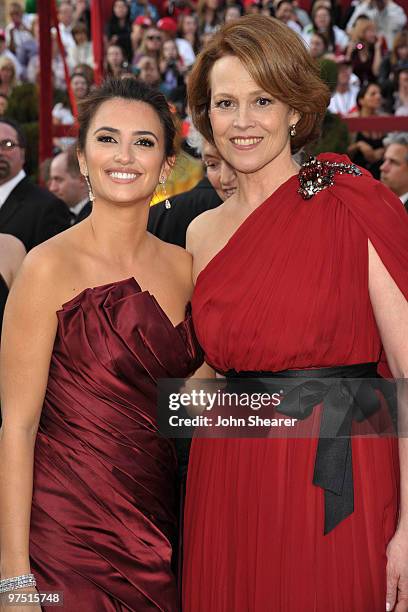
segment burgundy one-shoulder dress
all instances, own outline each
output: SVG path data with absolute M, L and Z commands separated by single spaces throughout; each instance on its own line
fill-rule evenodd
M 34 479 L 30 547 L 32 569 L 41 591 L 64 591 L 64 612 L 157 611 L 174 612 L 178 609 L 176 582 L 171 570 L 172 541 L 176 531 L 176 481 L 177 459 L 173 443 L 159 435 L 156 424 L 156 380 L 161 377 L 186 377 L 198 367 L 201 357 L 194 338 L 190 315 L 175 328 L 150 293 L 141 290 L 134 278 L 87 290 L 65 304 L 58 314 L 58 330 L 52 355 L 48 384 L 35 451 Z

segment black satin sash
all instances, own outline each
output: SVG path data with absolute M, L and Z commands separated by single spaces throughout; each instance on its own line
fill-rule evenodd
M 353 419 L 360 422 L 374 414 L 381 406 L 376 390 L 386 385 L 388 390 L 384 395 L 389 395 L 389 382 L 377 376 L 377 363 L 351 365 L 308 370 L 289 370 L 278 372 L 256 371 L 240 371 L 230 370 L 224 374 L 229 378 L 285 378 L 296 379 L 291 382 L 277 411 L 288 416 L 302 420 L 310 416 L 315 406 L 323 402 L 323 409 L 314 470 L 313 483 L 325 490 L 325 517 L 324 534 L 327 534 L 354 511 L 354 498 L 352 460 L 351 431 Z M 367 380 L 344 380 L 346 379 L 371 379 Z

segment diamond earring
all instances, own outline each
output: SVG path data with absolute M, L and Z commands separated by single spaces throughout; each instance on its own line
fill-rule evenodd
M 159 182 L 162 187 L 163 200 L 164 199 L 165 199 L 165 203 L 164 205 L 166 209 L 170 209 L 171 207 L 171 203 L 167 196 L 167 192 L 165 184 L 166 184 L 166 178 L 162 176 L 161 178 L 160 176 Z
M 87 184 L 89 195 L 89 200 L 92 202 L 94 202 L 95 198 L 95 196 L 94 196 L 88 174 L 84 174 L 84 177 Z
M 296 124 L 292 124 L 290 127 L 289 133 L 291 137 L 294 137 L 296 134 Z

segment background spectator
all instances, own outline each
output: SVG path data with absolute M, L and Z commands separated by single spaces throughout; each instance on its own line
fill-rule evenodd
M 379 84 L 384 88 L 392 87 L 393 81 L 393 76 L 395 71 L 408 62 L 408 30 L 404 30 L 398 33 L 395 37 L 392 51 L 386 54 L 381 63 L 378 78 Z
M 31 25 L 31 29 L 32 37 L 28 37 L 22 41 L 17 50 L 17 58 L 21 66 L 22 70 L 22 77 L 24 81 L 26 78 L 27 68 L 31 59 L 39 54 L 39 23 L 38 16 L 34 14 Z
M 69 210 L 71 218 L 71 225 L 80 222 L 90 214 L 92 208 L 88 193 L 88 187 L 79 167 L 75 143 L 67 150 L 59 154 L 51 161 L 48 188 L 52 193 L 66 204 Z
M 312 33 L 317 32 L 325 37 L 328 51 L 336 55 L 339 55 L 345 52 L 349 39 L 346 32 L 333 23 L 333 19 L 331 10 L 319 2 L 315 3 L 312 13 L 312 23 L 303 30 L 303 35 L 307 43 L 310 43 L 310 38 Z
M 326 38 L 321 34 L 317 32 L 311 33 L 309 44 L 309 52 L 312 57 L 317 60 L 326 57 L 334 57 L 333 54 L 329 54 L 327 44 Z
M 349 154 L 355 163 L 368 169 L 377 180 L 380 175 L 380 168 L 381 162 L 384 152 L 381 133 L 371 132 L 359 132 L 354 136 L 354 141 L 349 148 Z M 358 116 L 363 117 L 373 117 L 380 114 L 382 102 L 381 90 L 377 84 L 370 83 L 362 86 L 357 96 Z
M 301 26 L 294 20 L 296 19 L 292 3 L 290 0 L 280 0 L 276 6 L 275 13 L 275 17 L 284 23 L 298 34 L 301 34 L 302 30 Z
M 62 41 L 65 48 L 67 54 L 71 48 L 75 47 L 75 41 L 72 34 L 72 30 L 74 25 L 74 10 L 72 4 L 67 0 L 63 0 L 59 3 L 57 12 L 58 24 L 59 29 Z
M 394 95 L 394 105 L 393 110 L 396 116 L 408 116 L 408 60 L 407 63 L 399 69 L 396 73 L 397 89 Z
M 347 59 L 351 61 L 354 74 L 356 74 L 362 84 L 369 82 L 375 82 L 379 73 L 382 57 L 383 38 L 377 36 L 376 26 L 374 22 L 362 16 L 356 22 L 351 34 L 351 41 L 348 47 L 346 55 Z
M 130 5 L 130 18 L 132 23 L 137 17 L 145 17 L 149 18 L 152 22 L 156 22 L 159 18 L 158 8 L 153 4 L 149 3 L 148 0 L 131 0 Z
M 200 35 L 206 33 L 211 34 L 218 30 L 221 23 L 220 4 L 220 0 L 198 0 L 197 8 L 199 31 Z
M 88 0 L 75 0 L 73 18 L 74 26 L 80 23 L 86 24 L 88 37 L 90 38 L 91 34 L 91 18 L 90 11 L 88 3 Z
M 39 187 L 31 182 L 26 175 L 24 169 L 26 141 L 20 126 L 8 119 L 2 118 L 0 122 L 0 232 L 12 234 L 22 241 L 27 251 L 61 231 L 69 227 L 69 214 L 64 203 L 46 190 Z
M 159 61 L 160 57 L 163 38 L 162 34 L 157 28 L 153 26 L 146 29 L 144 33 L 142 41 L 133 58 L 133 64 L 136 65 L 142 57 L 146 56 L 154 58 L 157 61 Z
M 407 22 L 407 17 L 403 8 L 398 4 L 392 0 L 364 0 L 357 5 L 347 24 L 347 31 L 351 34 L 352 29 L 357 19 L 363 15 L 372 20 L 375 24 L 379 33 L 385 37 L 388 49 L 392 49 L 394 39 L 397 33 L 401 31 Z
M 94 66 L 94 60 L 92 44 L 89 39 L 88 29 L 86 24 L 83 22 L 79 22 L 72 28 L 72 35 L 76 45 L 68 50 L 67 61 L 72 71 L 75 67 L 75 66 L 82 63 L 88 65 L 93 68 Z
M 0 57 L 0 92 L 8 97 L 10 96 L 17 83 L 15 66 L 12 60 L 7 57 Z
M 25 41 L 32 38 L 31 27 L 31 21 L 29 17 L 25 15 L 22 6 L 16 2 L 12 2 L 9 6 L 9 12 L 10 22 L 5 29 L 7 45 L 10 51 L 18 56 L 19 48 L 23 43 Z
M 177 35 L 178 28 L 176 23 L 173 18 L 166 17 L 161 19 L 157 22 L 157 26 L 163 35 L 163 41 L 170 39 L 175 40 L 180 55 L 185 66 L 191 66 L 195 60 L 195 54 L 191 45 L 188 41 L 182 38 L 178 38 Z
M 152 86 L 160 88 L 161 82 L 159 67 L 158 63 L 154 57 L 142 57 L 137 65 L 139 72 L 139 79 Z
M 106 56 L 106 74 L 115 78 L 120 78 L 127 70 L 128 65 L 125 59 L 124 53 L 122 47 L 116 44 L 110 44 L 107 49 Z
M 329 109 L 332 113 L 346 116 L 357 111 L 357 97 L 360 87 L 359 79 L 353 73 L 351 63 L 347 59 L 338 64 L 337 81 L 335 89 L 330 100 Z
M 195 14 L 189 15 L 183 15 L 180 17 L 179 24 L 178 38 L 181 38 L 189 42 L 195 54 L 198 53 L 200 46 L 200 41 L 198 31 L 198 20 Z
M 336 0 L 312 0 L 312 2 L 309 10 L 310 16 L 313 13 L 315 5 L 318 4 L 327 7 L 330 11 L 332 18 L 332 23 L 344 29 L 344 21 L 342 15 L 342 5 Z
M 133 51 L 132 53 L 131 34 L 132 30 L 130 16 L 130 10 L 129 6 L 125 0 L 114 0 L 112 8 L 112 14 L 106 28 L 108 43 L 117 45 L 122 48 L 126 62 L 130 63 L 132 59 Z
M 388 135 L 384 140 L 384 145 L 385 149 L 383 162 L 381 166 L 381 181 L 391 189 L 401 200 L 408 213 L 408 132 L 401 132 Z
M 11 52 L 6 43 L 6 38 L 4 30 L 0 30 L 0 58 L 7 58 L 14 62 L 15 71 L 17 79 L 19 79 L 22 72 L 22 68 L 20 63 L 18 59 L 15 54 Z
M 134 56 L 138 49 L 142 41 L 145 29 L 152 26 L 153 24 L 152 20 L 148 17 L 143 16 L 139 16 L 133 21 L 132 26 L 131 36 L 132 52 L 132 62 Z
M 181 86 L 183 82 L 183 74 L 186 68 L 179 54 L 176 41 L 172 39 L 169 39 L 163 42 L 161 57 L 159 66 L 164 92 L 168 95 L 172 93 L 172 91 Z

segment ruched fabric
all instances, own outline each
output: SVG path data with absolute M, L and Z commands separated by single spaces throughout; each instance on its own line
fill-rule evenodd
M 156 423 L 156 380 L 161 377 L 187 377 L 200 363 L 200 353 L 193 333 L 190 314 L 177 326 L 173 325 L 152 295 L 140 289 L 136 281 L 132 278 L 85 291 L 64 305 L 58 313 L 58 330 L 51 361 L 49 378 L 35 451 L 34 484 L 30 546 L 32 568 L 41 591 L 64 591 L 64 612 L 88 612 L 157 610 L 171 612 L 178 609 L 176 583 L 171 568 L 172 546 L 176 538 L 177 520 L 176 480 L 177 462 L 174 444 L 158 434 Z

